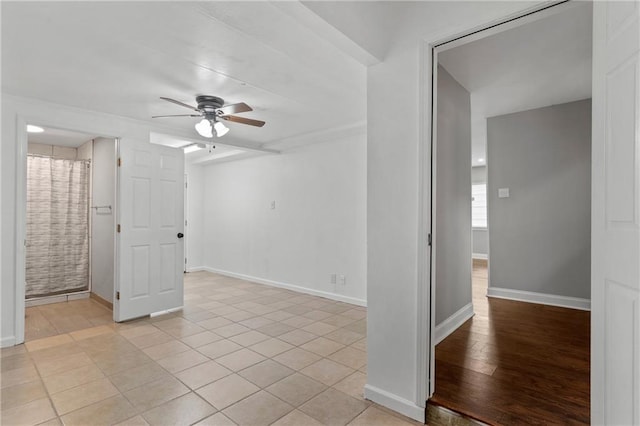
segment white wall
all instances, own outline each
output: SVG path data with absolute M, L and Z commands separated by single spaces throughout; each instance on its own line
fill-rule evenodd
M 93 140 L 89 140 L 77 148 L 77 158 L 80 159 L 85 159 L 92 160 L 93 150 Z
M 92 174 L 93 183 L 92 188 L 92 206 L 100 206 L 111 205 L 113 209 L 91 209 L 92 227 L 91 258 L 92 291 L 106 301 L 113 302 L 114 282 L 115 215 L 116 151 L 115 139 L 101 138 L 96 138 L 93 143 Z
M 424 41 L 436 41 L 485 24 L 532 6 L 532 2 L 415 2 L 397 7 L 411 7 L 383 62 L 368 69 L 367 160 L 367 242 L 368 361 L 366 397 L 417 419 L 424 420 L 428 363 L 427 350 L 429 308 L 427 304 L 429 270 L 421 270 L 423 260 L 429 256 L 428 249 L 419 251 L 419 243 L 424 246 L 427 230 L 419 225 L 424 222 L 429 223 L 429 195 L 421 197 L 420 182 L 427 181 L 431 171 L 429 166 L 430 100 L 428 96 L 430 80 L 430 51 L 423 51 Z M 419 311 L 425 313 L 426 317 L 418 316 Z M 421 161 L 428 163 L 420 168 Z
M 204 218 L 204 190 L 205 186 L 204 177 L 204 167 L 187 163 L 185 165 L 185 172 L 188 177 L 188 183 L 186 193 L 187 214 L 185 217 L 187 221 L 187 226 L 185 227 L 187 270 L 201 269 L 204 265 L 202 257 L 205 225 Z
M 285 150 L 279 154 L 207 166 L 204 171 L 204 228 L 203 265 L 213 270 L 229 272 L 276 283 L 299 287 L 317 294 L 333 295 L 339 299 L 364 304 L 366 300 L 366 135 L 362 134 L 341 140 L 327 141 Z M 345 275 L 347 285 L 331 284 L 330 274 Z

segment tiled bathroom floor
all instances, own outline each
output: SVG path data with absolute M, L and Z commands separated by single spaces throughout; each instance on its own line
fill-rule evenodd
M 65 303 L 68 309 L 51 305 L 29 308 L 28 315 L 40 321 L 49 321 L 56 330 L 56 335 L 28 340 L 26 344 L 2 350 L 2 424 L 95 425 L 104 424 L 303 425 L 403 425 L 418 424 L 365 400 L 362 395 L 366 377 L 366 308 L 204 272 L 185 275 L 185 310 L 171 314 L 120 324 L 105 321 L 105 308 L 90 300 Z M 96 304 L 100 315 L 88 315 Z
M 91 299 L 82 299 L 62 303 L 58 303 L 29 307 L 25 308 L 25 339 L 27 342 L 41 338 L 53 336 L 100 325 L 111 324 L 113 321 L 112 311 L 106 307 Z

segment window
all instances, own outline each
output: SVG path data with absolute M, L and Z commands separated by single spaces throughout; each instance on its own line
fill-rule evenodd
M 482 183 L 483 184 L 472 184 L 472 228 L 487 228 L 487 207 L 486 184 Z

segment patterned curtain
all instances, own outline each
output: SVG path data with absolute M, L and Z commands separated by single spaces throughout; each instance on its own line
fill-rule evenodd
M 26 257 L 26 298 L 65 293 L 88 289 L 89 277 L 88 201 L 89 162 L 32 156 L 28 156 L 27 191 L 27 234 Z

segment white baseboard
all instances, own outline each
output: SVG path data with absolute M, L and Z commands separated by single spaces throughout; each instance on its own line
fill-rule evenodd
M 15 346 L 16 342 L 16 340 L 14 336 L 9 336 L 11 337 L 7 337 L 0 339 L 0 347 L 4 348 L 6 347 Z
M 474 315 L 473 305 L 470 303 L 460 309 L 435 327 L 435 345 L 439 343 L 452 333 Z
M 356 305 L 366 307 L 366 300 L 318 290 L 311 289 L 295 285 L 242 274 L 213 268 L 204 266 L 201 270 L 218 274 L 241 279 L 257 283 L 290 290 L 307 294 Z
M 486 260 L 488 259 L 488 255 L 487 254 L 477 253 L 472 253 L 472 258 L 475 259 L 482 259 Z
M 424 424 L 425 420 L 426 407 L 421 407 L 410 401 L 368 384 L 364 387 L 364 396 L 365 398 L 388 408 L 401 414 L 411 418 Z
M 187 268 L 187 272 L 196 272 L 205 271 L 207 270 L 206 267 L 202 266 L 198 266 L 196 267 L 189 267 Z
M 590 309 L 591 303 L 589 299 L 571 297 L 532 292 L 511 289 L 492 287 L 487 288 L 487 296 L 490 297 L 506 299 L 554 306 L 576 309 L 589 311 Z

